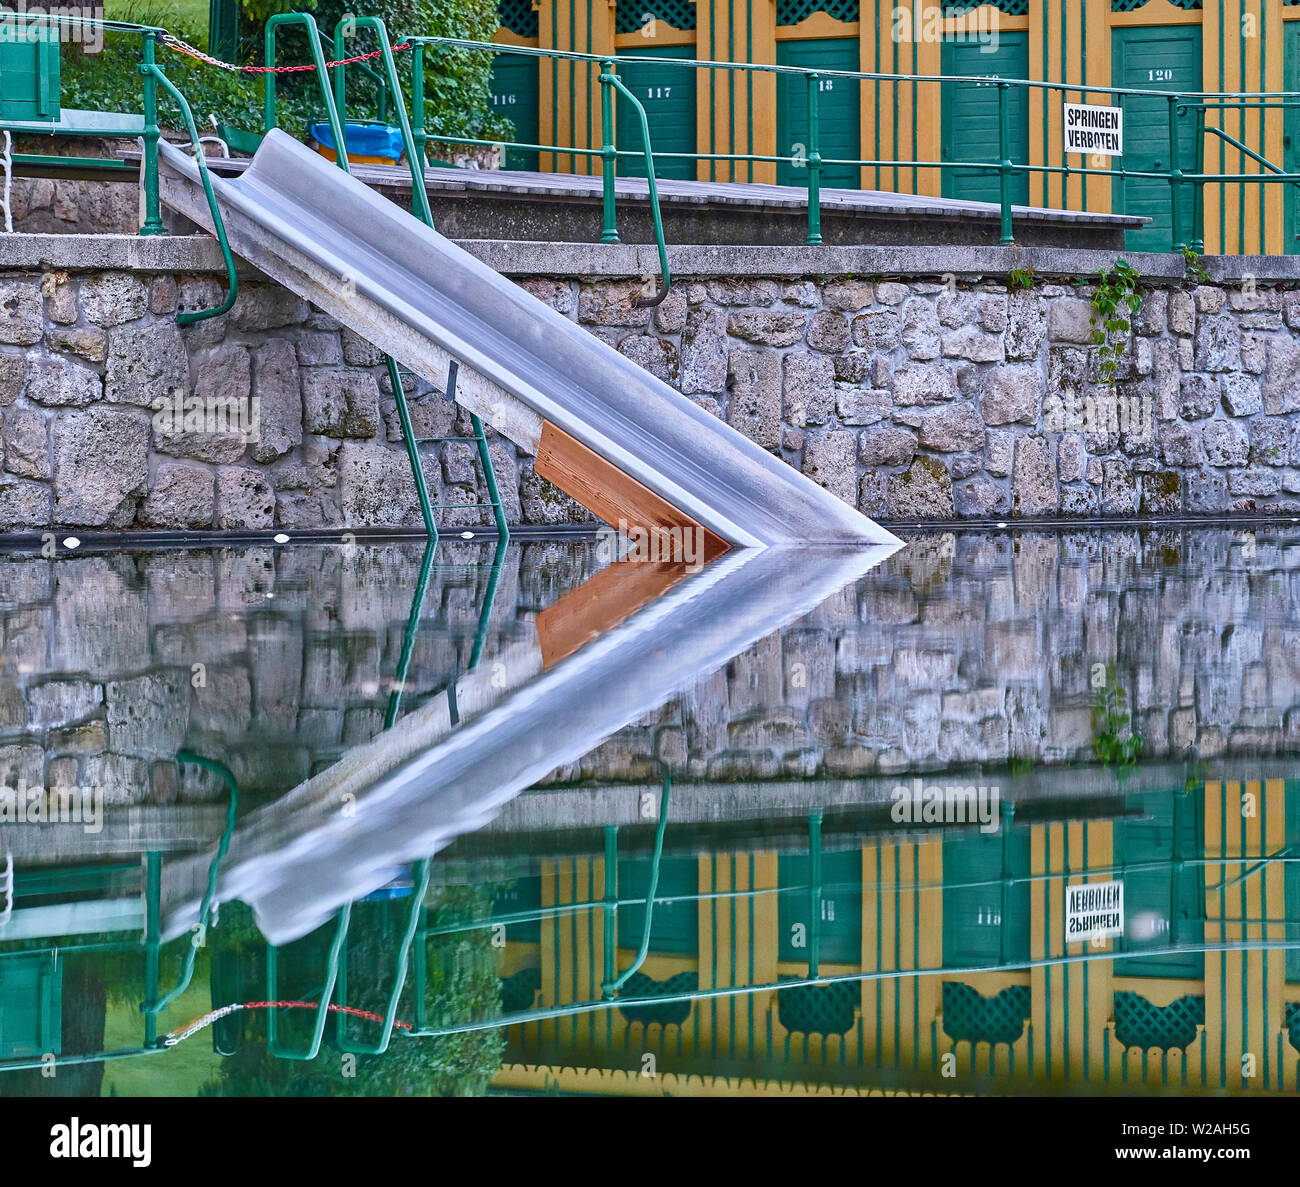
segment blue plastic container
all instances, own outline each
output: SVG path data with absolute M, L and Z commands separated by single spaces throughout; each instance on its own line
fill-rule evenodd
M 382 157 L 396 162 L 403 151 L 402 135 L 400 128 L 374 123 L 359 123 L 347 122 L 344 131 L 347 153 L 351 156 Z M 311 125 L 310 134 L 321 145 L 332 150 L 336 149 L 330 126 L 327 121 Z

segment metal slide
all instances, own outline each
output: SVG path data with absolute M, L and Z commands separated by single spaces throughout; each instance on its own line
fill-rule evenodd
M 734 547 L 800 543 L 898 544 L 894 536 L 664 383 L 282 131 L 272 129 L 240 179 L 211 178 L 231 249 L 256 268 L 358 332 L 422 378 L 444 389 L 450 363 L 459 364 L 455 400 L 522 448 L 537 455 L 545 437 L 578 444 L 623 474 L 608 484 L 609 470 L 595 470 L 568 492 L 592 507 L 582 490 L 603 485 L 646 491 L 671 507 L 677 522 L 696 523 Z M 195 159 L 162 141 L 159 145 L 161 200 L 202 226 L 214 230 Z M 609 503 L 592 509 L 613 520 Z M 629 504 L 628 522 L 636 527 L 637 510 Z

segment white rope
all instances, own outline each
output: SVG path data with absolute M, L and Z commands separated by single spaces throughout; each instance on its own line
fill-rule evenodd
M 3 130 L 4 144 L 3 150 L 0 154 L 0 169 L 3 173 L 3 195 L 0 199 L 0 210 L 3 210 L 4 220 L 4 232 L 9 233 L 13 232 L 11 201 L 12 187 L 12 138 L 9 130 Z

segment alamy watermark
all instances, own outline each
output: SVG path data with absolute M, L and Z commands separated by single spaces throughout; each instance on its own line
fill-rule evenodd
M 1076 393 L 1068 392 L 1064 397 L 1051 396 L 1044 402 L 1043 427 L 1046 432 L 1081 432 L 1087 434 L 1109 435 L 1122 434 L 1134 441 L 1152 440 L 1154 433 L 1154 407 L 1151 395 L 1125 395 L 1107 392 L 1097 392 L 1080 399 Z
M 41 41 L 78 44 L 88 53 L 98 53 L 104 46 L 104 5 L 63 6 L 30 4 L 23 0 L 0 3 L 0 44 L 35 44 Z
M 998 47 L 1000 12 L 986 3 L 973 10 L 950 5 L 943 7 L 917 0 L 910 5 L 895 7 L 891 13 L 891 38 L 896 43 L 934 43 L 977 44 L 981 53 L 993 53 Z
M 260 433 L 260 397 L 185 396 L 178 388 L 169 396 L 160 396 L 154 401 L 153 428 L 159 434 L 206 434 L 239 435 L 249 444 L 258 442 Z
M 696 573 L 704 566 L 705 530 L 698 525 L 649 526 L 635 525 L 629 526 L 626 520 L 620 518 L 617 527 L 603 526 L 597 534 L 596 558 L 603 563 L 614 561 L 683 564 L 688 573 Z
M 1000 790 L 998 786 L 968 785 L 925 785 L 921 777 L 916 777 L 910 787 L 899 783 L 891 793 L 891 818 L 897 824 L 960 824 L 979 823 L 981 832 L 994 833 L 1000 829 Z
M 105 795 L 103 786 L 83 787 L 64 785 L 48 788 L 40 784 L 29 786 L 24 775 L 19 774 L 16 784 L 0 783 L 0 826 L 20 824 L 79 824 L 87 834 L 98 834 L 103 829 Z

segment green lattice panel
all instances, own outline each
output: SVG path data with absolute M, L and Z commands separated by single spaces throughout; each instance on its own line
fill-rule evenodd
M 856 982 L 837 982 L 821 986 L 798 986 L 778 990 L 778 1018 L 788 1032 L 802 1034 L 846 1034 L 855 1023 L 855 1009 L 860 999 L 860 988 Z
M 1149 0 L 1111 0 L 1112 11 L 1119 12 L 1132 12 L 1140 10 Z M 1170 0 L 1175 7 L 1186 10 L 1200 10 L 1203 6 L 1202 0 Z M 1290 3 L 1298 0 L 1285 0 Z
M 697 26 L 696 8 L 692 0 L 619 0 L 616 9 L 616 32 L 621 33 L 632 33 L 644 28 L 653 20 L 661 21 L 677 30 L 694 30 Z
M 1300 1053 L 1300 1002 L 1287 1003 L 1285 1010 L 1285 1022 L 1290 1044 L 1296 1051 Z M 1295 0 L 1299 4 L 1300 0 Z
M 834 18 L 846 23 L 859 21 L 860 12 L 860 0 L 778 0 L 777 13 L 777 24 L 781 26 L 792 26 L 798 24 L 816 12 L 824 12 Z
M 1006 15 L 1019 16 L 1029 14 L 1029 0 L 992 0 L 992 6 Z M 952 12 L 963 12 L 980 7 L 987 0 L 956 0 L 943 6 L 945 13 Z
M 1020 1038 L 1031 1010 L 1031 994 L 1028 986 L 1011 986 L 990 997 L 986 997 L 970 986 L 960 982 L 944 982 L 942 988 L 943 1030 L 952 1040 L 975 1043 L 1012 1044 Z
M 531 0 L 499 0 L 499 16 L 500 24 L 520 36 L 530 38 L 539 36 L 539 14 L 532 9 Z
M 651 997 L 677 995 L 696 991 L 698 987 L 698 974 L 694 972 L 683 972 L 660 982 L 642 973 L 634 973 L 625 983 L 623 992 L 630 997 Z M 690 1000 L 620 1006 L 620 1011 L 629 1022 L 639 1022 L 646 1026 L 657 1024 L 662 1026 L 681 1025 L 689 1018 L 692 1006 Z
M 1186 995 L 1163 1007 L 1157 1007 L 1141 995 L 1130 992 L 1117 992 L 1114 1001 L 1116 1039 L 1126 1048 L 1184 1050 L 1196 1039 L 1197 1027 L 1205 1023 L 1205 997 L 1200 995 Z

